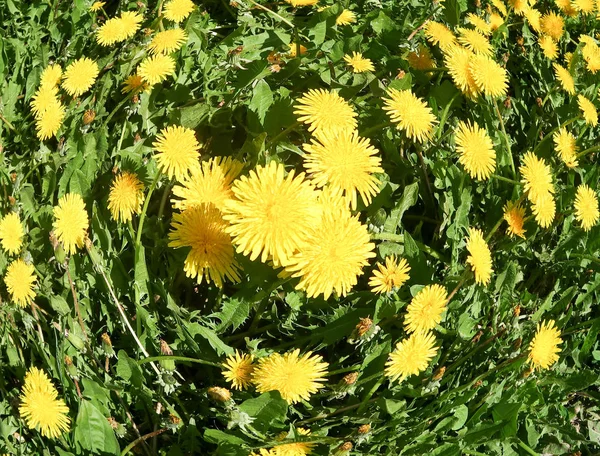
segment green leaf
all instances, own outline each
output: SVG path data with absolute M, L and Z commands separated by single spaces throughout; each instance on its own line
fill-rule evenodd
M 253 426 L 261 432 L 266 432 L 274 426 L 277 427 L 284 426 L 288 408 L 288 404 L 277 391 L 272 391 L 263 394 L 256 398 L 248 399 L 239 406 L 240 410 L 246 413 L 254 419 Z
M 253 91 L 253 95 L 248 108 L 257 113 L 261 123 L 264 123 L 265 117 L 268 110 L 273 103 L 273 95 L 271 90 L 267 82 L 262 79 L 255 86 Z
M 234 353 L 234 349 L 231 347 L 225 344 L 213 330 L 201 325 L 197 323 L 189 324 L 188 328 L 191 334 L 194 335 L 198 334 L 202 337 L 207 340 L 211 347 L 220 355 L 228 355 Z
M 228 300 L 224 301 L 221 311 L 212 315 L 212 317 L 218 318 L 220 322 L 215 329 L 216 333 L 219 334 L 231 327 L 234 332 L 239 326 L 245 322 L 249 315 L 250 311 L 250 304 L 247 300 L 236 299 L 235 297 Z
M 88 454 L 107 454 L 118 455 L 120 451 L 119 445 L 113 430 L 107 419 L 90 401 L 82 400 L 80 404 L 79 411 L 76 420 L 74 435 L 74 439 L 77 446 L 80 450 L 84 450 Z
M 404 188 L 403 194 L 402 196 L 386 221 L 384 225 L 384 231 L 390 233 L 395 233 L 397 228 L 400 224 L 404 214 L 408 209 L 416 204 L 419 192 L 419 185 L 417 181 Z

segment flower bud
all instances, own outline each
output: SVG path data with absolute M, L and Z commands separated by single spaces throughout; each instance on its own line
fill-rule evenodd
M 225 388 L 215 386 L 208 388 L 207 392 L 210 398 L 217 402 L 228 402 L 231 398 L 231 394 L 229 390 Z

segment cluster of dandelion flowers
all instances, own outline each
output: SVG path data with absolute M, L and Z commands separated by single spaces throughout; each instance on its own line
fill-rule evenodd
M 59 199 L 58 205 L 53 208 L 54 220 L 53 227 L 57 238 L 62 244 L 67 254 L 72 254 L 76 252 L 77 248 L 83 247 L 89 223 L 84 201 L 80 195 L 75 193 L 68 193 Z
M 139 66 L 137 72 L 139 76 L 141 76 L 144 81 L 151 85 L 157 84 L 163 81 L 168 77 L 174 75 L 175 71 L 175 60 L 169 55 L 157 54 L 144 59 Z
M 62 78 L 62 67 L 58 64 L 51 64 L 45 68 L 42 72 L 40 79 L 40 89 L 49 88 L 57 88 Z
M 588 231 L 597 223 L 600 216 L 598 200 L 595 191 L 585 184 L 580 184 L 577 189 L 575 201 L 575 217 L 577 221 L 581 223 L 582 228 L 586 231 Z
M 455 45 L 456 45 L 456 37 L 452 31 L 448 29 L 445 25 L 438 22 L 433 21 L 429 21 L 425 27 L 425 34 L 430 42 L 435 45 L 438 45 L 443 51 Z
M 472 51 L 477 54 L 483 54 L 488 56 L 492 56 L 492 47 L 488 39 L 482 34 L 476 30 L 461 28 L 460 27 L 457 29 L 459 33 L 458 42 L 468 49 Z
M 99 69 L 96 62 L 87 57 L 82 57 L 69 65 L 65 70 L 62 85 L 65 91 L 70 95 L 75 97 L 81 95 L 91 88 L 95 81 L 99 73 Z
M 299 115 L 298 120 L 308 125 L 308 130 L 316 134 L 325 133 L 335 133 L 343 131 L 352 131 L 357 127 L 356 113 L 350 104 L 335 92 L 322 89 L 312 89 L 298 99 L 295 108 L 294 114 Z
M 578 163 L 576 156 L 577 152 L 576 139 L 574 135 L 563 127 L 553 134 L 553 142 L 560 158 L 565 164 L 567 167 L 572 168 L 576 167 Z
M 506 70 L 491 58 L 485 55 L 475 55 L 469 60 L 470 71 L 479 91 L 490 97 L 496 98 L 501 97 L 506 95 L 508 83 Z
M 274 353 L 269 356 L 260 359 L 252 374 L 252 381 L 260 393 L 272 391 L 279 391 L 283 399 L 292 404 L 305 400 L 309 400 L 311 395 L 316 393 L 323 385 L 329 364 L 323 361 L 321 355 L 313 355 L 310 351 L 300 356 L 300 349 L 282 354 Z
M 17 259 L 8 266 L 6 274 L 4 278 L 5 283 L 13 301 L 14 302 L 21 307 L 25 307 L 33 302 L 36 295 L 34 288 L 37 278 L 35 274 L 35 269 L 33 265 L 26 263 L 21 259 Z
M 325 208 L 323 213 L 320 224 L 311 230 L 305 243 L 291 259 L 286 271 L 294 277 L 301 277 L 296 288 L 306 291 L 308 297 L 315 297 L 323 294 L 324 299 L 328 299 L 334 291 L 339 296 L 344 296 L 356 285 L 358 277 L 363 274 L 363 268 L 368 265 L 368 260 L 375 256 L 374 249 L 374 244 L 370 242 L 370 238 L 367 228 L 358 221 L 358 216 L 352 217 L 348 211 L 340 211 Z
M 404 285 L 410 278 L 409 273 L 411 269 L 406 260 L 403 258 L 398 262 L 394 255 L 386 257 L 385 261 L 385 265 L 378 263 L 369 282 L 369 285 L 374 293 L 387 293 Z
M 473 75 L 471 63 L 474 56 L 475 56 L 473 52 L 461 46 L 456 45 L 448 48 L 445 52 L 444 63 L 448 69 L 454 83 L 462 92 L 472 98 L 475 98 L 479 92 L 479 88 L 476 83 Z
M 26 375 L 20 398 L 21 402 L 19 409 L 19 413 L 30 429 L 39 428 L 43 437 L 58 438 L 64 433 L 69 430 L 70 422 L 68 415 L 69 409 L 63 400 L 58 398 L 58 393 L 46 373 L 39 369 L 33 367 L 28 370 Z
M 598 114 L 596 108 L 592 102 L 584 96 L 580 94 L 577 99 L 578 101 L 578 105 L 582 113 L 584 119 L 586 123 L 594 127 L 598 124 Z
M 575 95 L 575 83 L 573 78 L 569 71 L 558 63 L 553 63 L 554 68 L 556 77 L 560 83 L 562 88 L 570 95 Z
M 437 354 L 438 349 L 435 345 L 435 338 L 431 333 L 423 332 L 414 332 L 406 339 L 397 343 L 396 347 L 389 355 L 385 370 L 385 375 L 390 377 L 391 381 L 402 381 L 412 375 L 416 375 L 426 370 L 432 360 Z
M 340 191 L 350 200 L 351 209 L 355 210 L 357 206 L 357 194 L 359 194 L 366 205 L 370 204 L 371 200 L 379 191 L 379 181 L 374 174 L 383 172 L 381 166 L 381 159 L 377 156 L 378 152 L 370 143 L 369 139 L 360 137 L 356 131 L 351 132 L 347 131 L 335 134 L 324 133 L 320 135 L 319 142 L 313 139 L 311 144 L 304 144 L 303 148 L 306 152 L 304 159 L 304 165 L 317 187 L 323 187 L 328 184 Z
M 553 196 L 551 193 L 547 193 L 540 196 L 537 200 L 532 202 L 532 211 L 534 215 L 536 222 L 543 228 L 547 228 L 551 224 L 554 219 L 556 211 L 556 204 Z
M 435 63 L 428 48 L 425 45 L 421 44 L 416 51 L 411 51 L 407 56 L 407 60 L 411 68 L 418 70 L 425 70 L 430 69 L 435 67 Z
M 128 93 L 132 93 L 137 94 L 145 91 L 151 86 L 138 74 L 134 74 L 127 77 L 123 84 L 122 93 L 124 94 Z
M 397 128 L 403 130 L 407 136 L 415 141 L 422 142 L 431 138 L 433 132 L 433 128 L 437 121 L 431 110 L 424 101 L 417 97 L 409 90 L 404 90 L 388 89 L 389 98 L 384 100 L 385 104 L 384 108 L 388 113 L 392 121 L 397 124 Z
M 353 23 L 356 22 L 356 17 L 355 13 L 347 9 L 344 9 L 336 19 L 336 25 L 348 25 Z
M 17 213 L 12 212 L 4 216 L 0 222 L 0 244 L 5 251 L 13 255 L 18 253 L 21 248 L 24 234 L 24 230 L 20 219 Z
M 248 354 L 241 354 L 238 350 L 233 354 L 228 356 L 223 364 L 223 369 L 222 373 L 226 380 L 229 381 L 234 389 L 243 390 L 248 388 L 251 383 L 254 369 L 253 356 Z
M 522 182 L 524 185 L 524 189 L 528 194 L 529 200 L 534 203 L 545 195 L 554 193 L 554 188 L 552 182 L 551 168 L 546 164 L 544 160 L 537 157 L 531 152 L 527 152 L 523 158 L 522 164 L 519 169 L 522 176 Z
M 470 254 L 466 260 L 471 266 L 475 275 L 475 279 L 476 283 L 486 285 L 490 282 L 491 276 L 493 272 L 491 252 L 484 238 L 482 231 L 474 228 L 470 228 L 467 243 L 467 249 Z
M 174 178 L 180 181 L 184 180 L 189 174 L 190 170 L 197 165 L 200 154 L 199 152 L 200 146 L 196 138 L 194 131 L 188 128 L 180 126 L 169 126 L 161 130 L 152 146 L 156 152 L 155 157 L 157 161 L 159 169 L 163 172 L 170 178 Z
M 438 284 L 434 284 L 423 287 L 413 298 L 407 309 L 404 325 L 407 332 L 426 332 L 432 329 L 441 322 L 441 317 L 447 306 L 448 297 L 447 290 L 442 286 Z
M 374 66 L 371 60 L 363 57 L 361 53 L 353 52 L 352 55 L 345 55 L 344 59 L 351 68 L 354 73 L 361 73 L 375 70 Z
M 478 125 L 459 121 L 455 138 L 456 144 L 456 149 L 459 155 L 459 161 L 464 167 L 472 178 L 480 180 L 488 179 L 495 169 L 496 165 L 496 154 L 493 146 L 493 142 L 485 130 Z
M 554 320 L 549 321 L 538 324 L 537 331 L 529 347 L 528 359 L 535 369 L 549 369 L 559 358 L 559 354 L 561 350 L 558 346 L 562 343 L 560 331 L 556 328 Z
M 180 28 L 175 28 L 166 30 L 156 33 L 156 34 L 148 46 L 151 53 L 158 54 L 169 54 L 179 50 L 187 40 L 188 37 L 186 32 Z
M 272 161 L 266 166 L 258 166 L 247 176 L 243 176 L 236 180 L 232 186 L 233 198 L 224 201 L 224 218 L 232 224 L 227 231 L 232 235 L 237 251 L 249 256 L 252 261 L 259 257 L 263 263 L 271 259 L 276 267 L 287 264 L 290 258 L 306 240 L 310 231 L 319 221 L 321 210 L 317 204 L 317 193 L 311 183 L 305 180 L 303 173 L 296 175 L 292 170 L 286 177 L 284 165 Z
M 508 223 L 507 232 L 511 237 L 517 236 L 525 239 L 525 231 L 524 227 L 525 217 L 525 209 L 518 204 L 512 203 L 514 202 L 510 202 L 505 205 L 504 210 L 504 220 Z
M 164 5 L 163 12 L 164 17 L 169 20 L 174 22 L 179 23 L 186 19 L 191 13 L 195 7 L 194 3 L 190 0 L 172 0 Z
M 240 282 L 240 277 L 238 271 L 239 267 L 234 257 L 234 250 L 230 235 L 226 231 L 229 225 L 222 217 L 221 211 L 211 204 L 204 204 L 192 207 L 180 213 L 175 213 L 171 224 L 172 230 L 169 234 L 169 246 L 174 248 L 185 247 L 191 247 L 184 263 L 184 270 L 187 276 L 195 279 L 200 283 L 206 275 L 207 281 L 215 283 L 218 287 L 222 287 L 225 278 L 233 282 Z
M 134 213 L 138 214 L 141 212 L 141 208 L 144 198 L 143 190 L 144 186 L 135 174 L 125 171 L 115 177 L 111 186 L 108 201 L 108 208 L 114 220 L 124 223 L 131 221 Z
M 538 38 L 538 43 L 544 55 L 550 60 L 555 60 L 558 55 L 558 48 L 557 44 L 551 37 L 546 35 L 542 35 L 542 36 Z
M 233 182 L 238 176 L 243 168 L 243 164 L 237 160 L 227 157 L 214 157 L 209 160 L 196 165 L 191 168 L 189 176 L 184 177 L 180 185 L 173 186 L 173 193 L 178 199 L 172 199 L 175 208 L 182 210 L 205 203 L 211 203 L 221 210 L 223 209 L 225 201 L 233 196 L 231 188 Z

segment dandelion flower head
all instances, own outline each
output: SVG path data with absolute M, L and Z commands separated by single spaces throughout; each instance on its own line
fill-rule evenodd
M 476 55 L 471 58 L 469 63 L 472 76 L 479 90 L 488 96 L 495 98 L 505 96 L 507 91 L 508 81 L 507 71 L 491 58 L 485 55 Z
M 429 21 L 425 27 L 425 34 L 430 42 L 434 45 L 438 45 L 440 49 L 444 51 L 457 43 L 455 34 L 443 24 L 435 21 Z
M 576 167 L 578 163 L 576 156 L 578 149 L 576 143 L 576 139 L 574 135 L 563 127 L 553 134 L 553 142 L 560 158 L 565 164 L 567 167 L 572 168 Z
M 371 60 L 363 57 L 361 53 L 353 52 L 352 55 L 345 55 L 344 59 L 351 68 L 354 73 L 361 73 L 369 71 L 374 71 L 374 66 Z
M 40 80 L 40 88 L 57 88 L 61 80 L 63 74 L 62 69 L 59 64 L 51 64 L 44 69 L 41 75 Z
M 459 163 L 464 166 L 471 177 L 480 180 L 488 179 L 495 169 L 496 165 L 496 154 L 493 147 L 493 143 L 486 130 L 482 128 L 478 125 L 460 121 L 457 128 L 456 139 L 456 149 L 459 154 Z
M 431 333 L 421 332 L 414 332 L 406 339 L 397 343 L 395 349 L 390 353 L 385 370 L 385 375 L 390 377 L 391 381 L 401 381 L 412 375 L 417 375 L 427 369 L 431 361 L 437 354 L 438 349 L 435 345 L 435 338 Z
M 592 102 L 583 95 L 579 94 L 578 97 L 578 105 L 582 113 L 585 122 L 589 124 L 594 127 L 598 124 L 598 114 L 596 108 Z
M 356 22 L 356 17 L 355 13 L 347 9 L 344 9 L 341 13 L 336 19 L 336 25 L 348 25 L 353 23 Z
M 595 191 L 585 184 L 580 184 L 577 189 L 575 201 L 575 219 L 580 222 L 584 230 L 588 231 L 597 223 L 600 216 L 598 201 Z
M 25 307 L 33 302 L 36 295 L 34 288 L 37 278 L 35 274 L 35 269 L 33 265 L 26 263 L 21 259 L 17 259 L 8 266 L 6 274 L 4 278 L 5 283 L 13 301 L 21 307 Z
M 300 98 L 297 101 L 295 108 L 294 114 L 299 115 L 298 120 L 303 123 L 309 125 L 308 131 L 318 133 L 335 133 L 348 130 L 351 131 L 355 129 L 357 125 L 356 117 L 357 115 L 351 105 L 334 91 L 327 91 L 323 89 L 311 89 Z
M 426 103 L 416 96 L 409 90 L 388 89 L 388 94 L 389 98 L 384 99 L 385 104 L 384 108 L 388 113 L 392 121 L 397 124 L 397 128 L 403 130 L 407 136 L 415 141 L 422 142 L 431 138 L 433 132 L 433 128 L 437 121 L 430 108 Z
M 554 319 L 538 324 L 537 331 L 529 347 L 528 359 L 535 369 L 549 369 L 559 358 L 559 354 L 561 350 L 558 346 L 562 343 L 560 331 L 555 325 Z
M 508 223 L 507 232 L 511 237 L 518 236 L 525 239 L 525 231 L 524 226 L 525 210 L 520 205 L 510 202 L 505 205 L 504 210 L 504 220 Z
M 229 381 L 234 389 L 243 390 L 250 386 L 254 369 L 253 356 L 248 354 L 243 354 L 236 350 L 236 352 L 228 356 L 223 364 L 223 375 L 227 381 Z
M 126 223 L 132 220 L 132 216 L 141 212 L 141 208 L 144 198 L 143 190 L 144 186 L 135 174 L 125 171 L 115 177 L 111 186 L 108 201 L 108 207 L 114 220 Z
M 432 329 L 441 322 L 441 317 L 447 306 L 448 297 L 447 290 L 442 286 L 438 284 L 434 284 L 423 287 L 413 298 L 407 308 L 404 325 L 406 331 L 410 333 L 413 332 L 426 332 Z
M 421 44 L 416 51 L 411 51 L 407 56 L 407 60 L 411 68 L 418 70 L 425 70 L 433 68 L 435 64 L 430 51 L 428 47 L 422 44 Z
M 493 55 L 492 54 L 492 47 L 488 39 L 483 34 L 476 30 L 463 28 L 459 28 L 457 29 L 459 33 L 458 42 L 470 50 L 477 54 L 481 54 L 489 56 Z
M 374 293 L 386 293 L 399 288 L 409 280 L 410 267 L 405 259 L 403 258 L 398 262 L 394 255 L 386 257 L 385 265 L 378 263 L 369 282 L 369 285 Z
M 123 84 L 122 93 L 140 93 L 145 91 L 151 86 L 138 74 L 134 74 L 127 77 Z
M 572 76 L 568 70 L 557 63 L 554 63 L 553 65 L 555 72 L 556 77 L 560 83 L 562 88 L 570 95 L 575 95 L 575 84 L 574 80 Z
M 56 99 L 56 101 L 47 105 L 41 114 L 38 115 L 36 119 L 36 133 L 38 138 L 43 141 L 52 137 L 55 137 L 62 124 L 65 114 L 65 108 Z
M 541 29 L 543 33 L 558 41 L 562 37 L 564 30 L 564 21 L 562 17 L 554 12 L 550 12 L 543 15 L 541 19 Z
M 23 227 L 20 219 L 17 213 L 12 212 L 4 216 L 0 222 L 0 244 L 5 251 L 13 255 L 18 253 L 22 245 L 24 233 Z
M 556 204 L 553 195 L 550 193 L 546 193 L 541 196 L 535 201 L 532 202 L 532 211 L 534 215 L 536 222 L 543 228 L 547 228 L 551 224 L 554 219 L 556 210 Z
M 190 15 L 196 5 L 190 0 L 172 0 L 164 5 L 163 9 L 163 13 L 166 19 L 174 22 L 179 23 L 186 19 Z
M 449 48 L 445 53 L 444 62 L 448 69 L 454 83 L 462 92 L 471 98 L 475 98 L 478 94 L 480 90 L 474 78 L 473 71 L 471 63 L 475 55 L 473 52 L 459 45 Z
M 538 43 L 544 55 L 550 60 L 555 60 L 558 55 L 558 47 L 556 42 L 549 35 L 543 35 L 538 38 Z
M 175 60 L 169 55 L 157 54 L 144 59 L 140 64 L 137 71 L 144 81 L 151 85 L 155 85 L 167 79 L 166 78 L 175 74 Z
M 537 157 L 531 152 L 527 152 L 523 158 L 522 163 L 519 169 L 522 176 L 522 182 L 524 185 L 524 190 L 528 192 L 528 197 L 531 202 L 535 202 L 545 195 L 554 193 L 554 188 L 552 182 L 552 176 L 550 166 L 546 164 L 544 160 Z
M 69 95 L 74 96 L 80 96 L 92 87 L 99 73 L 99 69 L 96 62 L 87 57 L 82 57 L 69 65 L 65 71 L 62 86 Z
M 68 193 L 59 199 L 58 205 L 54 207 L 54 220 L 53 227 L 58 240 L 62 243 L 67 254 L 72 254 L 76 252 L 77 248 L 83 247 L 89 224 L 88 217 L 84 202 L 81 196 L 75 193 Z
M 153 144 L 156 154 L 155 156 L 160 170 L 166 174 L 170 178 L 175 178 L 181 182 L 189 175 L 190 170 L 197 166 L 200 153 L 199 154 L 200 145 L 197 140 L 194 131 L 185 127 L 172 125 L 165 128 L 160 132 Z
M 478 229 L 470 228 L 467 243 L 467 249 L 470 254 L 467 259 L 467 263 L 471 265 L 475 275 L 475 281 L 479 284 L 487 285 L 490 281 L 493 270 L 491 252 L 484 238 L 482 231 Z
M 148 46 L 151 53 L 158 54 L 169 54 L 180 49 L 187 40 L 187 34 L 182 28 L 175 28 L 166 30 L 156 33 L 156 34 Z

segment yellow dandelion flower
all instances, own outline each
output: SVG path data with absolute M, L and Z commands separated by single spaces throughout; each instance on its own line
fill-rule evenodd
M 289 44 L 289 49 L 288 56 L 292 58 L 298 57 L 297 56 L 298 48 L 297 43 L 293 42 Z M 306 46 L 301 45 L 299 46 L 300 50 L 300 55 L 302 55 L 306 54 L 307 50 Z
M 446 50 L 452 46 L 456 45 L 456 38 L 453 32 L 449 29 L 443 24 L 433 21 L 429 21 L 425 27 L 425 34 L 430 42 L 434 45 L 438 45 L 442 50 Z
M 336 25 L 348 25 L 356 22 L 356 17 L 355 13 L 347 9 L 344 9 L 341 13 L 336 19 Z
M 558 48 L 557 44 L 549 35 L 543 35 L 538 39 L 538 43 L 544 54 L 549 60 L 555 60 L 558 55 Z
M 573 0 L 572 5 L 576 11 L 578 11 L 584 14 L 590 14 L 594 12 L 595 8 L 594 0 Z
M 498 30 L 504 23 L 504 19 L 501 15 L 494 12 L 490 14 L 489 18 L 490 26 L 492 31 Z
M 535 217 L 536 222 L 543 228 L 547 228 L 551 224 L 554 219 L 556 210 L 556 206 L 554 198 L 551 193 L 547 193 L 538 197 L 536 201 L 532 202 L 532 211 Z
M 562 88 L 570 95 L 575 95 L 575 83 L 573 78 L 568 70 L 557 63 L 553 63 L 554 68 L 556 77 L 560 83 Z
M 444 62 L 452 78 L 455 85 L 465 94 L 474 99 L 479 94 L 479 88 L 475 81 L 472 69 L 471 62 L 475 55 L 473 52 L 461 46 L 453 46 L 447 50 L 444 58 Z
M 205 276 L 208 283 L 213 282 L 219 287 L 223 287 L 223 280 L 226 278 L 233 282 L 240 282 L 240 277 L 238 272 L 239 266 L 234 258 L 234 250 L 230 235 L 226 231 L 229 225 L 222 217 L 221 212 L 211 203 L 192 207 L 180 213 L 174 213 L 171 225 L 172 230 L 169 234 L 169 246 L 174 248 L 185 247 L 191 247 L 184 264 L 184 270 L 187 276 L 201 283 Z
M 474 26 L 477 31 L 484 35 L 490 35 L 492 32 L 491 26 L 482 18 L 472 13 L 468 13 L 466 17 L 467 21 Z
M 135 74 L 127 77 L 123 84 L 122 93 L 140 93 L 146 91 L 150 86 L 139 74 Z
M 188 128 L 177 126 L 168 126 L 161 131 L 153 144 L 153 148 L 157 152 L 155 156 L 160 170 L 166 174 L 170 178 L 175 178 L 179 181 L 183 181 L 188 176 L 191 169 L 198 164 L 200 145 L 196 139 L 194 131 Z
M 173 187 L 173 194 L 180 199 L 172 199 L 175 208 L 182 210 L 205 203 L 212 203 L 220 210 L 222 210 L 226 199 L 232 198 L 233 194 L 231 187 L 232 183 L 238 176 L 243 168 L 242 163 L 229 157 L 225 158 L 221 157 L 215 157 L 192 168 L 190 175 L 185 177 L 180 184 Z
M 72 96 L 80 96 L 92 87 L 99 73 L 99 69 L 96 62 L 87 57 L 83 57 L 70 64 L 65 71 L 62 86 L 67 93 Z
M 554 12 L 550 12 L 542 16 L 541 21 L 541 29 L 543 34 L 545 34 L 558 41 L 562 36 L 564 32 L 564 21 L 562 17 Z
M 522 15 L 529 7 L 529 5 L 528 0 L 509 0 L 508 2 L 510 6 L 514 9 L 515 13 Z
M 486 36 L 475 30 L 458 27 L 459 36 L 458 39 L 459 43 L 467 48 L 477 54 L 481 54 L 491 56 L 492 54 L 492 49 L 491 45 Z
M 223 371 L 222 373 L 226 380 L 229 381 L 234 389 L 244 390 L 250 386 L 254 369 L 253 355 L 243 354 L 236 350 L 234 354 L 228 356 L 223 364 Z
M 582 55 L 586 63 L 586 68 L 594 74 L 600 69 L 600 48 L 591 37 L 580 37 L 580 43 L 585 43 L 581 49 Z
M 183 29 L 177 28 L 166 30 L 157 33 L 148 46 L 151 53 L 156 54 L 168 54 L 179 50 L 187 40 L 187 34 Z
M 258 166 L 247 176 L 242 176 L 233 183 L 232 189 L 234 197 L 225 201 L 223 209 L 225 214 L 224 218 L 230 222 L 232 226 L 227 230 L 233 237 L 237 251 L 249 256 L 252 261 L 260 256 L 262 262 L 272 259 L 276 267 L 286 263 L 299 247 L 305 243 L 310 229 L 318 223 L 321 211 L 317 204 L 317 194 L 310 182 L 306 181 L 303 173 L 296 175 L 292 170 L 286 177 L 284 165 L 272 161 L 266 166 Z
M 508 79 L 507 71 L 492 59 L 484 55 L 475 55 L 470 60 L 470 70 L 478 89 L 486 95 L 495 98 L 505 96 L 507 91 Z
M 58 205 L 54 207 L 54 221 L 53 226 L 57 238 L 62 244 L 67 254 L 72 254 L 76 252 L 77 248 L 83 247 L 89 224 L 88 217 L 84 202 L 81 196 L 75 193 L 68 193 L 58 200 Z
M 546 164 L 544 160 L 537 157 L 531 152 L 527 152 L 523 158 L 522 164 L 519 169 L 522 176 L 521 182 L 524 184 L 524 189 L 528 194 L 528 199 L 534 203 L 539 199 L 545 195 L 554 193 L 554 188 L 552 182 L 551 168 Z
M 125 11 L 127 12 L 122 12 L 120 18 L 122 26 L 121 35 L 122 40 L 128 39 L 134 36 L 137 31 L 140 27 L 143 17 L 141 14 L 131 11 Z
M 469 237 L 467 241 L 467 249 L 470 254 L 467 259 L 467 263 L 471 265 L 475 275 L 475 279 L 476 283 L 486 285 L 490 282 L 492 273 L 493 273 L 491 252 L 484 238 L 482 231 L 474 228 L 469 228 Z
M 273 456 L 305 456 L 311 454 L 313 448 L 316 444 L 313 442 L 295 442 L 291 443 L 283 444 L 273 447 L 270 451 Z M 303 428 L 296 428 L 296 433 L 302 436 L 310 435 L 310 431 Z M 280 439 L 282 440 L 287 436 L 285 432 L 280 435 Z
M 431 333 L 415 332 L 406 339 L 397 343 L 396 347 L 390 354 L 386 364 L 385 375 L 390 377 L 391 381 L 401 381 L 412 375 L 417 375 L 427 369 L 431 361 L 437 354 L 438 349 L 435 345 L 435 338 Z
M 157 54 L 143 60 L 138 67 L 138 73 L 148 84 L 153 85 L 166 80 L 166 78 L 175 74 L 175 60 L 169 55 Z
M 135 174 L 125 171 L 114 178 L 110 191 L 108 201 L 108 207 L 114 220 L 124 223 L 131 221 L 134 213 L 139 214 L 141 211 L 141 207 L 144 200 L 144 192 L 143 194 L 144 185 Z
M 31 110 L 35 118 L 39 119 L 45 111 L 53 105 L 60 105 L 60 102 L 58 98 L 58 90 L 56 87 L 48 85 L 42 85 L 35 93 L 31 99 Z
M 288 3 L 295 7 L 302 6 L 310 6 L 315 5 L 317 4 L 319 0 L 284 0 Z
M 598 123 L 598 114 L 596 108 L 592 102 L 583 95 L 579 94 L 578 97 L 578 105 L 582 113 L 585 122 L 595 127 Z
M 124 40 L 124 32 L 123 23 L 120 18 L 110 18 L 101 26 L 96 30 L 96 40 L 100 45 L 105 46 L 109 46 L 115 43 L 120 42 Z
M 425 333 L 436 327 L 441 321 L 441 317 L 447 306 L 448 297 L 447 290 L 442 286 L 438 284 L 434 284 L 423 287 L 413 298 L 407 309 L 404 325 L 406 331 L 410 333 L 415 332 L 420 332 Z
M 369 284 L 373 292 L 378 294 L 383 293 L 387 293 L 402 286 L 410 278 L 409 273 L 411 268 L 403 257 L 398 263 L 395 256 L 386 257 L 385 266 L 377 262 L 377 269 L 373 271 L 373 275 L 370 279 Z
M 371 60 L 363 57 L 361 53 L 353 52 L 352 55 L 345 55 L 344 59 L 351 68 L 354 73 L 361 73 L 369 71 L 373 71 L 375 69 Z
M 431 138 L 433 132 L 433 128 L 437 121 L 431 110 L 424 101 L 417 97 L 409 90 L 403 90 L 389 89 L 388 94 L 390 98 L 384 99 L 385 106 L 384 107 L 393 122 L 397 124 L 397 128 L 403 130 L 407 136 L 415 141 L 422 142 Z
M 554 319 L 538 324 L 536 333 L 529 347 L 528 361 L 532 364 L 534 368 L 541 370 L 550 368 L 559 358 L 559 354 L 562 350 L 558 347 L 562 342 L 560 330 L 555 325 Z
M 560 159 L 564 162 L 567 167 L 572 168 L 576 167 L 578 163 L 576 156 L 578 149 L 576 145 L 576 140 L 575 136 L 564 128 L 561 128 L 553 134 L 553 140 Z
M 282 354 L 274 353 L 269 356 L 260 359 L 252 374 L 252 380 L 258 392 L 263 393 L 270 391 L 279 391 L 283 399 L 292 404 L 305 400 L 309 400 L 311 395 L 317 392 L 323 385 L 329 364 L 323 361 L 321 355 L 313 355 L 310 351 L 300 356 L 300 349 Z
M 504 207 L 504 220 L 508 223 L 507 232 L 511 237 L 518 236 L 525 239 L 524 219 L 525 217 L 525 209 L 519 205 L 512 202 L 508 202 Z
M 530 27 L 537 33 L 542 33 L 542 15 L 540 11 L 534 8 L 528 7 L 523 11 L 523 13 L 528 22 Z
M 556 5 L 557 5 L 562 12 L 567 16 L 574 16 L 577 14 L 577 10 L 573 7 L 571 0 L 555 0 Z
M 407 56 L 407 60 L 411 68 L 418 70 L 426 70 L 435 67 L 435 63 L 428 48 L 425 45 L 421 44 L 417 51 L 411 51 Z
M 56 135 L 62 124 L 65 114 L 65 109 L 57 99 L 55 102 L 47 105 L 45 110 L 36 118 L 36 134 L 40 140 L 46 140 Z
M 357 125 L 356 117 L 357 115 L 352 106 L 335 92 L 322 89 L 311 89 L 300 98 L 297 101 L 296 109 L 293 114 L 299 115 L 299 121 L 309 125 L 308 129 L 310 132 L 327 133 L 336 133 L 347 130 L 351 131 L 355 129 Z
M 15 303 L 21 307 L 25 307 L 33 302 L 36 295 L 34 288 L 37 278 L 35 274 L 35 269 L 33 265 L 26 263 L 21 259 L 17 259 L 8 266 L 4 281 L 12 299 Z
M 585 184 L 580 184 L 577 189 L 575 203 L 575 217 L 578 222 L 580 222 L 584 231 L 588 231 L 597 223 L 600 216 L 598 201 L 595 191 Z
M 97 1 L 93 3 L 89 9 L 92 12 L 96 12 L 100 10 L 105 6 L 105 2 L 103 1 Z
M 258 450 L 258 454 L 257 452 L 251 452 L 249 456 L 275 456 L 273 452 L 267 449 L 262 448 Z
M 460 121 L 458 125 L 455 139 L 456 143 L 456 149 L 459 154 L 459 162 L 467 171 L 471 177 L 480 180 L 487 180 L 496 168 L 496 154 L 493 147 L 493 143 L 486 130 L 477 125 Z
M 364 267 L 368 265 L 368 259 L 374 257 L 374 244 L 370 242 L 370 238 L 367 228 L 359 222 L 358 216 L 352 217 L 348 211 L 341 211 L 331 210 L 323 212 L 320 224 L 309 231 L 309 236 L 299 250 L 291 259 L 285 271 L 295 277 L 300 277 L 300 281 L 296 288 L 306 291 L 308 297 L 315 297 L 321 294 L 327 299 L 335 292 L 339 296 L 344 296 L 356 285 L 358 276 L 362 275 Z
M 51 64 L 43 70 L 40 79 L 40 89 L 51 87 L 52 88 L 56 88 L 59 84 L 62 77 L 62 68 L 57 64 Z
M 502 0 L 491 0 L 492 5 L 496 8 L 501 15 L 506 17 L 508 13 L 506 6 Z
M 20 398 L 21 402 L 19 409 L 19 413 L 30 429 L 39 429 L 43 437 L 57 438 L 69 430 L 70 422 L 68 415 L 69 409 L 63 400 L 58 398 L 58 393 L 46 373 L 39 369 L 31 366 L 26 375 Z
M 17 213 L 11 212 L 2 218 L 0 222 L 0 243 L 3 249 L 10 254 L 14 254 L 18 253 L 22 245 L 22 241 L 24 234 L 23 226 Z
M 190 15 L 196 5 L 190 0 L 172 0 L 164 5 L 163 11 L 164 17 L 173 22 L 179 23 L 186 19 Z
M 328 184 L 340 191 L 351 201 L 351 209 L 355 210 L 357 206 L 357 195 L 359 193 L 365 205 L 369 205 L 373 196 L 379 192 L 380 181 L 374 174 L 383 172 L 381 166 L 381 159 L 377 156 L 378 152 L 370 143 L 369 138 L 362 138 L 355 131 L 336 134 L 322 134 L 318 142 L 313 139 L 311 144 L 304 144 L 303 148 L 307 152 L 304 156 L 304 165 L 317 187 L 321 188 Z

